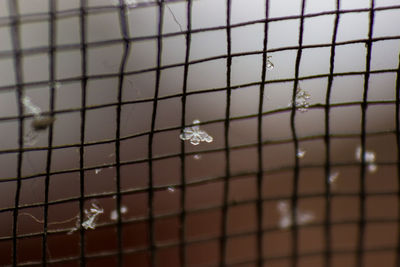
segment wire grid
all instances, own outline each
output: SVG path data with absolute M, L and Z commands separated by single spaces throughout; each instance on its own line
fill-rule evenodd
M 14 206 L 0 209 L 0 213 L 13 212 L 12 235 L 1 237 L 0 241 L 12 241 L 12 266 L 42 266 L 79 261 L 80 266 L 87 266 L 87 259 L 113 257 L 117 259 L 117 266 L 123 266 L 125 257 L 130 254 L 149 252 L 149 266 L 156 266 L 157 251 L 162 248 L 179 247 L 179 264 L 187 267 L 187 256 L 186 247 L 191 244 L 213 241 L 219 241 L 219 262 L 212 266 L 241 266 L 247 264 L 262 266 L 279 259 L 288 259 L 291 266 L 297 266 L 300 257 L 323 255 L 323 266 L 331 266 L 332 254 L 356 254 L 356 266 L 366 266 L 364 254 L 373 251 L 396 251 L 396 266 L 400 266 L 400 234 L 395 247 L 381 247 L 370 249 L 364 247 L 367 218 L 366 213 L 366 163 L 364 156 L 359 164 L 360 176 L 360 192 L 356 194 L 350 193 L 332 194 L 330 182 L 325 178 L 325 193 L 299 196 L 300 169 L 323 167 L 327 179 L 335 166 L 353 166 L 358 164 L 348 163 L 336 164 L 331 162 L 330 153 L 332 138 L 360 137 L 362 155 L 365 151 L 367 136 L 395 134 L 397 145 L 397 160 L 390 162 L 379 162 L 380 165 L 394 165 L 397 169 L 397 177 L 400 177 L 400 123 L 399 114 L 400 66 L 396 69 L 371 70 L 371 50 L 374 42 L 400 39 L 400 36 L 373 38 L 374 13 L 385 10 L 399 9 L 400 5 L 376 8 L 373 0 L 369 9 L 341 10 L 341 0 L 336 0 L 336 11 L 305 15 L 306 0 L 302 0 L 300 16 L 269 18 L 269 1 L 267 0 L 265 19 L 231 25 L 231 0 L 226 1 L 226 25 L 195 30 L 191 29 L 192 9 L 192 0 L 187 0 L 187 28 L 180 32 L 162 34 L 165 3 L 179 1 L 164 1 L 142 4 L 134 8 L 153 5 L 158 6 L 158 27 L 156 36 L 133 38 L 129 35 L 126 10 L 130 8 L 121 0 L 117 6 L 88 7 L 87 1 L 81 0 L 79 10 L 56 11 L 56 1 L 49 0 L 49 13 L 22 16 L 18 11 L 18 1 L 9 0 L 8 4 L 10 17 L 0 19 L 0 26 L 11 26 L 12 51 L 1 51 L 0 58 L 12 57 L 14 63 L 15 85 L 3 86 L 2 91 L 15 91 L 17 100 L 18 116 L 1 117 L 2 122 L 18 120 L 18 148 L 2 150 L 1 154 L 17 154 L 17 176 L 1 180 L 17 182 Z M 223 152 L 225 157 L 225 172 L 223 176 L 204 178 L 189 183 L 186 179 L 186 156 L 197 154 L 186 151 L 184 141 L 180 145 L 180 153 L 158 156 L 153 155 L 154 137 L 156 133 L 180 130 L 186 127 L 187 96 L 221 91 L 226 93 L 226 103 L 225 118 L 202 122 L 201 125 L 224 123 L 224 148 L 201 151 L 202 153 Z M 324 232 L 324 247 L 319 251 L 299 254 L 299 226 L 295 224 L 290 227 L 291 255 L 266 257 L 263 251 L 263 235 L 268 232 L 278 231 L 277 227 L 263 228 L 263 204 L 268 201 L 281 200 L 285 197 L 262 197 L 263 175 L 293 170 L 293 184 L 291 196 L 286 198 L 291 202 L 292 221 L 297 221 L 296 212 L 300 198 L 323 197 L 325 205 L 325 218 L 322 223 L 310 224 L 323 226 Z M 49 235 L 56 233 L 65 233 L 69 230 L 49 230 L 48 215 L 50 205 L 79 201 L 79 217 L 83 220 L 85 200 L 116 196 L 117 223 L 102 223 L 99 228 L 116 225 L 117 250 L 88 254 L 85 250 L 85 229 L 79 228 L 79 255 L 71 257 L 49 258 L 47 248 Z M 24 147 L 24 120 L 33 116 L 24 114 L 22 99 L 24 91 L 32 87 L 50 84 L 50 107 L 47 115 L 56 116 L 63 113 L 79 112 L 81 117 L 80 134 L 80 144 L 53 146 L 53 126 L 49 126 L 48 147 Z M 205 208 L 182 211 L 155 217 L 153 210 L 155 191 L 164 190 L 168 187 L 156 187 L 153 182 L 155 160 L 180 157 L 181 183 L 175 186 L 181 190 L 180 205 L 185 208 L 188 187 L 215 181 L 223 181 L 223 204 Z M 328 78 L 325 103 L 312 105 L 309 109 L 323 109 L 325 113 L 325 134 L 299 138 L 296 129 L 295 120 L 297 112 L 295 105 L 295 93 L 300 81 L 318 78 Z M 105 166 L 116 167 L 116 193 L 85 195 L 85 172 L 96 167 L 86 167 L 84 161 L 84 147 L 115 143 L 115 163 Z M 357 245 L 355 250 L 335 250 L 331 247 L 332 239 L 332 227 L 335 223 L 331 221 L 331 198 L 335 195 L 359 197 L 359 219 L 354 222 L 358 224 Z M 325 165 L 300 165 L 299 158 L 294 155 L 294 165 L 268 170 L 263 167 L 263 147 L 275 144 L 293 144 L 296 152 L 301 141 L 323 139 L 325 146 Z M 199 63 L 226 58 L 226 87 L 209 89 L 198 92 L 189 92 L 187 86 L 190 66 Z M 98 142 L 87 143 L 84 135 L 88 110 L 116 107 L 116 127 L 115 138 Z M 121 39 L 88 43 L 87 38 L 87 15 L 105 12 L 119 8 Z M 98 47 L 122 42 L 123 50 L 118 72 L 105 75 L 89 75 L 87 69 L 88 47 Z M 226 30 L 227 55 L 189 61 L 192 33 Z M 121 110 L 124 105 L 146 103 L 153 104 L 150 131 L 121 138 Z M 185 224 L 188 215 L 208 210 L 221 211 L 220 236 L 187 241 Z M 362 111 L 361 124 L 361 134 L 335 135 L 330 133 L 330 108 L 342 106 L 360 106 Z M 243 53 L 232 53 L 231 42 L 231 29 L 253 24 L 263 24 L 265 30 L 263 50 Z M 335 47 L 358 43 L 365 43 L 367 50 L 365 71 L 340 73 L 335 73 Z M 330 100 L 333 81 L 336 76 L 362 75 L 364 79 L 363 101 L 331 104 Z M 269 22 L 300 19 L 298 46 L 268 49 L 268 28 Z M 231 86 L 232 70 L 232 59 L 247 55 L 262 55 L 263 66 L 259 82 Z M 303 45 L 304 22 L 306 18 L 335 15 L 332 43 L 318 45 Z M 336 42 L 340 16 L 346 13 L 369 13 L 368 39 Z M 132 75 L 156 71 L 154 97 L 131 101 L 123 101 L 122 92 L 124 80 L 127 75 Z M 367 133 L 366 122 L 366 112 L 368 105 L 396 104 L 396 131 Z M 118 91 L 117 102 L 106 105 L 87 106 L 87 84 L 90 79 L 101 79 L 107 77 L 118 77 Z M 157 41 L 157 67 L 127 72 L 125 68 L 132 44 L 147 39 Z M 267 53 L 287 50 L 297 51 L 294 78 L 267 81 Z M 243 204 L 256 203 L 257 222 L 255 231 L 229 234 L 227 228 L 229 207 Z M 258 114 L 231 117 L 231 90 L 250 85 L 259 86 Z M 329 73 L 320 75 L 300 76 L 300 65 L 303 49 L 327 47 L 331 50 Z M 79 172 L 80 196 L 49 202 L 50 178 L 53 174 Z M 20 23 L 49 20 L 49 47 L 21 49 Z M 368 101 L 369 75 L 378 73 L 396 73 L 396 99 L 392 101 Z M 81 50 L 81 73 L 80 77 L 56 80 L 55 69 L 55 51 L 77 49 Z M 49 80 L 25 83 L 21 64 L 23 55 L 32 55 L 47 51 L 49 59 Z M 293 82 L 292 107 L 263 112 L 264 96 L 269 84 L 289 82 Z M 181 126 L 156 130 L 155 124 L 159 100 L 179 97 L 182 101 Z M 290 119 L 292 138 L 284 140 L 263 140 L 263 118 L 281 112 L 290 112 Z M 227 263 L 227 239 L 256 234 L 256 248 L 255 257 L 246 261 Z M 55 87 L 57 82 L 65 83 L 80 81 L 82 91 L 81 107 L 55 111 Z M 57 46 L 55 40 L 55 23 L 58 17 L 76 16 L 78 13 L 80 21 L 80 44 Z M 257 183 L 257 199 L 233 203 L 229 201 L 229 179 L 255 174 Z M 231 122 L 249 118 L 257 118 L 257 143 L 234 146 L 230 145 L 229 134 Z M 121 191 L 121 166 L 148 163 L 149 182 L 147 187 Z M 148 217 L 121 220 L 121 200 L 123 196 L 141 192 L 148 193 Z M 180 35 L 184 35 L 186 40 L 185 62 L 163 66 L 161 61 L 162 39 Z M 150 245 L 142 248 L 125 248 L 123 244 L 123 226 L 140 221 L 147 221 Z M 182 85 L 182 93 L 159 97 L 161 71 L 179 66 L 184 66 L 184 79 Z M 44 202 L 20 206 L 20 193 L 22 180 L 35 179 L 45 175 L 45 187 Z M 20 210 L 43 206 L 43 231 L 20 235 L 17 230 Z M 231 152 L 250 147 L 257 149 L 257 170 L 238 174 L 231 173 Z M 145 160 L 122 161 L 120 157 L 121 141 L 148 135 L 148 154 Z M 179 216 L 180 226 L 179 241 L 165 244 L 158 244 L 155 237 L 155 224 L 158 219 Z M 52 152 L 68 148 L 79 148 L 79 169 L 56 171 L 51 170 Z M 28 151 L 47 151 L 46 173 L 28 176 L 22 175 L 22 164 L 23 154 Z M 18 262 L 18 240 L 28 239 L 40 236 L 42 243 L 42 260 L 35 262 Z M 400 187 L 393 191 L 376 195 L 394 195 L 400 198 Z M 399 219 L 390 221 L 399 225 Z

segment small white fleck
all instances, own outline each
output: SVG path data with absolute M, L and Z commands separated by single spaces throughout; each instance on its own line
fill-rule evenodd
M 97 174 L 101 172 L 103 170 L 101 168 L 97 168 L 96 170 L 95 168 L 95 174 Z
M 111 211 L 110 215 L 110 219 L 113 220 L 117 220 L 118 216 L 117 212 L 118 211 L 114 210 L 112 211 Z
M 287 202 L 285 201 L 279 201 L 277 205 L 277 209 L 282 213 L 288 213 L 289 211 L 289 206 Z
M 274 68 L 274 64 L 269 60 L 273 57 L 271 56 L 267 56 L 267 61 L 266 66 L 268 70 L 272 70 Z
M 124 214 L 127 212 L 127 207 L 125 206 L 121 206 L 120 209 L 121 213 Z
M 302 157 L 303 159 L 306 153 L 306 151 L 300 148 L 297 150 L 296 156 L 301 159 Z
M 371 174 L 372 173 L 376 172 L 378 167 L 377 166 L 375 163 L 372 163 L 368 165 L 368 170 Z
M 336 182 L 337 178 L 338 178 L 340 173 L 338 172 L 334 172 L 330 174 L 329 179 L 329 183 L 332 184 Z
M 284 216 L 280 218 L 279 224 L 280 228 L 285 229 L 290 227 L 292 223 L 291 220 L 290 216 Z
M 313 221 L 315 217 L 314 213 L 309 211 L 300 211 L 296 213 L 298 214 L 297 215 L 298 223 L 300 225 L 306 224 Z
M 169 186 L 167 189 L 168 192 L 173 193 L 175 192 L 175 188 L 173 186 Z
M 196 154 L 192 157 L 196 160 L 199 160 L 203 157 L 201 155 L 197 154 Z

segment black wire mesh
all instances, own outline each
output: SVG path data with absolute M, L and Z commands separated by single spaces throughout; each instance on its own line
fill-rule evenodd
M 58 10 L 59 2 L 48 0 L 48 12 L 29 14 L 20 14 L 20 6 L 23 2 L 10 0 L 6 2 L 9 15 L 0 18 L 0 27 L 9 27 L 13 49 L 0 51 L 0 60 L 13 59 L 14 83 L 0 87 L 1 92 L 15 92 L 17 102 L 17 115 L 1 116 L 0 123 L 17 122 L 17 146 L 0 150 L 1 155 L 12 155 L 16 157 L 16 175 L 12 177 L 2 177 L 1 183 L 15 182 L 15 199 L 12 205 L 1 207 L 0 212 L 5 218 L 12 215 L 12 234 L 6 234 L 0 237 L 4 249 L 2 265 L 7 266 L 68 266 L 96 264 L 90 260 L 100 259 L 96 266 L 134 266 L 129 255 L 145 255 L 141 266 L 161 266 L 158 256 L 163 249 L 176 249 L 178 266 L 189 266 L 188 246 L 199 244 L 217 243 L 213 250 L 218 260 L 198 266 L 274 266 L 275 262 L 284 261 L 289 266 L 301 266 L 301 259 L 318 256 L 319 261 L 316 266 L 336 266 L 332 258 L 337 255 L 354 255 L 353 266 L 367 266 L 368 254 L 376 252 L 390 252 L 395 266 L 400 266 L 399 204 L 396 218 L 371 219 L 367 213 L 367 197 L 394 197 L 396 203 L 400 197 L 400 182 L 396 181 L 397 188 L 379 192 L 368 192 L 366 183 L 368 162 L 363 156 L 360 163 L 347 161 L 336 162 L 332 160 L 332 148 L 334 140 L 360 139 L 362 156 L 366 151 L 368 137 L 395 136 L 396 158 L 378 162 L 379 166 L 396 167 L 396 180 L 400 176 L 400 120 L 399 116 L 400 62 L 397 68 L 371 70 L 371 56 L 374 43 L 400 39 L 400 35 L 380 37 L 373 36 L 374 17 L 377 12 L 400 9 L 400 5 L 376 7 L 372 0 L 369 8 L 342 10 L 340 0 L 335 1 L 335 10 L 305 14 L 306 0 L 301 0 L 301 15 L 269 18 L 270 0 L 265 2 L 265 15 L 263 19 L 234 24 L 231 23 L 232 1 L 228 0 L 225 4 L 226 25 L 197 29 L 191 29 L 193 1 L 162 1 L 129 5 L 122 0 L 118 3 L 101 6 L 93 5 L 90 1 L 80 0 L 78 9 Z M 187 176 L 188 157 L 200 153 L 187 148 L 187 144 L 181 140 L 178 152 L 159 155 L 155 152 L 155 134 L 179 132 L 187 126 L 188 97 L 194 97 L 222 91 L 226 96 L 225 117 L 201 122 L 201 126 L 223 125 L 223 146 L 201 151 L 201 155 L 223 153 L 224 173 L 189 180 Z M 89 231 L 80 226 L 78 230 L 79 250 L 71 254 L 50 257 L 49 246 L 51 235 L 66 235 L 71 229 L 50 229 L 49 210 L 61 204 L 79 203 L 79 223 L 85 219 L 85 202 L 114 197 L 117 214 L 117 221 L 98 223 L 95 232 L 101 229 L 115 229 L 116 247 L 110 250 L 98 250 L 89 254 L 86 242 Z M 55 146 L 53 124 L 49 123 L 47 145 L 28 147 L 23 143 L 26 133 L 25 122 L 35 116 L 24 112 L 23 98 L 26 91 L 39 86 L 49 86 L 49 110 L 42 113 L 55 118 L 64 114 L 78 113 L 80 117 L 79 143 Z M 291 208 L 291 220 L 297 222 L 299 202 L 313 197 L 324 203 L 322 220 L 299 226 L 296 222 L 290 226 L 288 240 L 289 254 L 271 255 L 265 252 L 267 234 L 283 231 L 279 226 L 265 224 L 269 219 L 264 206 L 282 200 L 290 201 Z M 295 118 L 299 112 L 296 108 L 296 92 L 300 82 L 322 78 L 327 78 L 325 102 L 310 105 L 309 110 L 324 110 L 324 132 L 316 135 L 299 136 Z M 293 164 L 266 169 L 264 148 L 276 145 L 292 145 L 294 151 L 299 151 L 302 141 L 324 141 L 324 163 L 301 164 L 298 156 L 293 152 Z M 226 60 L 226 86 L 193 91 L 188 89 L 188 78 L 192 65 L 213 61 Z M 190 60 L 191 42 L 194 34 L 221 30 L 226 32 L 226 55 Z M 107 46 L 121 43 L 122 51 L 117 73 L 90 74 L 88 70 L 89 49 Z M 87 17 L 92 14 L 101 14 L 118 11 L 120 38 L 108 40 L 88 41 Z M 115 108 L 115 134 L 113 138 L 87 142 L 88 111 Z M 362 44 L 366 46 L 365 71 L 335 72 L 335 48 L 353 44 Z M 264 27 L 263 49 L 259 51 L 247 51 L 239 53 L 232 52 L 232 29 L 259 24 Z M 150 130 L 126 135 L 121 134 L 123 107 L 148 103 L 151 107 Z M 299 20 L 298 45 L 268 49 L 268 32 L 270 23 L 289 20 Z M 154 36 L 131 37 L 127 10 L 154 7 L 157 11 L 157 30 Z M 331 131 L 331 109 L 346 107 L 361 107 L 361 133 L 336 134 Z M 367 13 L 369 17 L 368 38 L 338 42 L 337 37 L 341 15 Z M 305 23 L 308 19 L 334 15 L 333 32 L 331 43 L 308 45 L 303 43 Z M 257 54 L 263 62 L 259 81 L 236 85 L 232 82 L 232 63 L 234 59 Z M 334 78 L 360 76 L 364 79 L 362 101 L 330 102 Z M 296 56 L 294 77 L 268 80 L 267 65 L 269 53 L 295 50 Z M 126 67 L 133 44 L 148 40 L 156 40 L 156 67 L 128 71 Z M 190 187 L 220 182 L 222 186 L 222 203 L 198 208 L 187 208 Z M 300 75 L 303 51 L 317 48 L 330 48 L 329 74 Z M 188 238 L 188 216 L 208 212 L 216 212 L 220 215 L 219 234 Z M 123 89 L 128 77 L 155 72 L 154 95 L 146 98 L 127 100 L 123 97 Z M 93 80 L 103 80 L 109 78 L 117 78 L 117 100 L 106 104 L 88 105 L 88 83 Z M 367 131 L 367 107 L 384 105 L 395 106 L 395 128 L 382 131 Z M 257 113 L 237 116 L 232 115 L 232 92 L 255 85 L 259 90 Z M 354 192 L 333 192 L 329 177 L 335 167 L 355 167 L 359 169 L 359 190 Z M 51 182 L 54 175 L 79 173 L 79 196 L 50 200 Z M 368 97 L 371 75 L 396 74 L 395 99 L 370 101 Z M 114 192 L 87 194 L 86 180 L 88 171 L 94 171 L 100 168 L 115 168 Z M 31 48 L 21 48 L 21 24 L 48 21 L 48 45 Z M 229 231 L 229 209 L 249 205 L 255 205 L 254 229 L 233 233 Z M 289 112 L 291 138 L 265 139 L 263 125 L 268 116 Z M 56 70 L 57 52 L 80 50 L 81 73 L 75 77 L 59 78 Z M 266 111 L 264 107 L 269 85 L 292 83 L 292 105 Z M 24 57 L 37 55 L 47 53 L 48 63 L 48 79 L 25 82 L 23 62 Z M 367 228 L 371 223 L 395 225 L 396 231 L 392 234 L 397 237 L 394 245 L 366 246 Z M 163 33 L 164 15 L 168 8 L 167 4 L 185 2 L 187 27 L 177 32 Z M 57 31 L 56 23 L 60 18 L 79 17 L 80 43 L 58 45 L 56 41 Z M 156 123 L 160 101 L 181 99 L 180 125 L 157 128 Z M 256 119 L 256 142 L 232 145 L 230 137 L 231 125 L 235 121 Z M 66 84 L 80 82 L 80 107 L 56 109 L 57 83 Z M 163 40 L 178 36 L 185 36 L 185 53 L 184 62 L 165 65 L 162 61 Z M 179 158 L 179 183 L 159 185 L 155 182 L 156 162 L 175 158 Z M 123 167 L 147 163 L 148 185 L 122 190 Z M 179 190 L 179 210 L 158 215 L 154 210 L 156 193 L 167 190 L 171 186 Z M 291 194 L 264 195 L 265 175 L 282 174 L 286 172 L 291 173 Z M 160 95 L 161 72 L 183 66 L 183 78 L 180 93 Z M 231 180 L 250 176 L 255 177 L 255 189 L 253 199 L 232 201 L 230 197 Z M 358 218 L 338 220 L 332 219 L 334 197 L 357 198 Z M 87 148 L 110 144 L 114 148 L 115 162 L 90 167 L 85 163 Z M 300 193 L 301 173 L 305 169 L 323 169 L 323 192 Z M 340 225 L 356 225 L 356 246 L 350 249 L 333 247 L 334 227 Z M 21 205 L 21 191 L 23 181 L 36 180 L 44 178 L 43 201 Z M 146 195 L 146 215 L 124 218 L 121 210 L 123 198 L 140 194 Z M 252 237 L 254 252 L 246 259 L 231 261 L 232 254 L 228 253 L 230 239 Z M 301 230 L 316 227 L 323 232 L 322 248 L 300 253 Z M 124 228 L 143 222 L 148 232 L 147 245 L 135 246 L 124 245 Z M 45 171 L 29 175 L 23 175 L 23 164 L 24 154 L 37 151 L 46 153 Z M 69 149 L 78 149 L 79 167 L 59 170 L 52 170 L 55 150 L 63 152 Z M 256 149 L 256 167 L 251 170 L 232 171 L 232 152 Z M 143 159 L 121 160 L 123 141 L 134 139 L 147 143 L 147 155 Z M 169 217 L 178 220 L 178 240 L 159 242 L 156 236 L 156 224 Z M 21 214 L 35 208 L 42 208 L 41 230 L 19 233 Z M 40 239 L 40 259 L 30 260 L 21 260 L 21 249 L 18 244 L 36 238 Z

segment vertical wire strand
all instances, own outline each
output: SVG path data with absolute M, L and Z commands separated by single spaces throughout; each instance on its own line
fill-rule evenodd
M 366 143 L 366 128 L 367 120 L 366 116 L 368 104 L 368 93 L 370 73 L 371 59 L 371 53 L 373 29 L 374 19 L 374 11 L 375 1 L 371 0 L 371 4 L 369 14 L 369 26 L 367 46 L 366 61 L 366 72 L 364 76 L 364 80 L 363 101 L 361 105 L 361 155 L 360 178 L 359 182 L 360 186 L 359 213 L 358 236 L 357 240 L 356 263 L 356 267 L 364 267 L 364 253 L 365 227 L 365 221 L 366 207 L 365 203 L 366 195 L 365 191 L 366 163 L 365 159 Z
M 49 76 L 50 84 L 49 82 L 50 90 L 50 115 L 53 119 L 54 114 L 55 104 L 55 70 L 56 66 L 55 62 L 56 30 L 55 22 L 56 16 L 56 1 L 49 0 L 50 17 L 49 18 L 50 23 L 49 28 L 49 40 L 50 44 L 49 49 Z M 49 188 L 50 186 L 50 176 L 52 160 L 53 133 L 53 124 L 49 124 L 48 141 L 48 147 L 47 152 L 46 167 L 44 203 L 43 235 L 42 244 L 42 260 L 43 266 L 47 266 L 47 255 L 48 217 Z
M 400 203 L 400 52 L 399 54 L 398 65 L 396 81 L 396 89 L 395 87 L 396 93 L 395 92 L 396 100 L 396 116 L 395 114 L 396 122 L 396 131 L 397 153 L 397 195 L 398 203 Z M 398 204 L 398 209 L 397 214 L 398 218 L 397 227 L 397 236 L 396 261 L 395 265 L 396 267 L 400 267 L 400 204 Z
M 80 0 L 80 25 L 81 59 L 81 70 L 82 74 L 81 83 L 81 109 L 80 116 L 81 114 L 80 135 L 80 145 L 79 150 L 80 158 L 79 165 L 80 173 L 79 171 L 80 185 L 79 214 L 80 254 L 80 266 L 82 267 L 86 266 L 85 245 L 85 229 L 81 226 L 84 216 L 85 185 L 84 156 L 85 133 L 86 115 L 87 93 L 87 83 L 88 79 L 87 74 L 87 42 L 86 37 L 87 33 L 86 16 L 87 0 Z
M 186 231 L 186 212 L 185 208 L 186 198 L 186 178 L 185 174 L 186 170 L 185 165 L 185 145 L 183 140 L 181 140 L 180 149 L 180 159 L 181 163 L 180 167 L 181 183 L 181 191 L 180 200 L 181 204 L 180 225 L 180 229 L 179 236 L 180 240 L 179 253 L 180 266 L 187 266 L 186 245 L 185 239 Z M 182 130 L 185 126 L 186 118 L 186 98 L 188 78 L 189 66 L 190 51 L 191 43 L 191 29 L 192 7 L 192 0 L 187 0 L 187 22 L 186 43 L 185 61 L 182 94 L 181 124 Z
M 292 102 L 292 107 L 290 121 L 292 137 L 294 145 L 294 157 L 295 163 L 293 173 L 293 185 L 291 203 L 291 219 L 292 223 L 291 227 L 292 239 L 291 266 L 294 267 L 298 266 L 298 237 L 297 216 L 298 202 L 299 176 L 299 157 L 297 156 L 297 152 L 299 149 L 299 143 L 298 139 L 295 125 L 296 111 L 296 92 L 298 87 L 299 79 L 299 74 L 300 64 L 302 53 L 303 34 L 304 26 L 304 16 L 306 0 L 302 0 L 301 7 L 301 12 L 299 32 L 299 37 L 298 42 L 299 46 L 296 59 L 295 70 L 295 76 L 293 89 Z
M 149 264 L 153 267 L 156 266 L 156 243 L 154 231 L 154 223 L 153 204 L 154 200 L 153 175 L 153 146 L 154 136 L 155 124 L 157 113 L 159 91 L 161 74 L 161 68 L 162 46 L 162 30 L 163 26 L 164 6 L 164 0 L 158 0 L 158 23 L 157 46 L 157 60 L 155 88 L 154 96 L 153 101 L 153 107 L 151 125 L 151 129 L 149 134 L 148 145 L 148 153 L 149 175 L 149 192 L 148 201 L 149 215 L 148 215 L 150 247 L 150 259 L 151 263 Z
M 333 76 L 335 64 L 335 50 L 337 34 L 340 17 L 340 0 L 336 0 L 336 11 L 333 32 L 332 36 L 330 60 L 330 67 L 328 79 L 326 95 L 325 102 L 325 134 L 324 138 L 325 144 L 325 223 L 324 227 L 325 247 L 325 254 L 324 263 L 326 267 L 330 267 L 331 265 L 331 200 L 331 184 L 330 180 L 331 172 L 331 159 L 330 155 L 331 151 L 330 134 L 330 102 L 332 87 L 334 76 Z
M 220 256 L 219 267 L 225 266 L 226 257 L 227 235 L 228 211 L 229 184 L 230 172 L 230 154 L 229 137 L 230 117 L 231 95 L 231 67 L 232 63 L 231 50 L 231 30 L 230 26 L 231 16 L 231 0 L 226 0 L 226 27 L 227 43 L 226 80 L 227 85 L 226 94 L 226 106 L 224 126 L 225 158 L 225 173 L 223 189 L 222 219 L 221 222 L 221 234 L 219 248 Z
M 263 130 L 262 132 L 264 98 L 265 90 L 265 86 L 267 67 L 267 55 L 268 33 L 269 4 L 269 0 L 266 0 L 265 5 L 265 15 L 264 32 L 262 64 L 262 68 L 260 89 L 259 98 L 257 131 L 258 139 L 257 147 L 258 159 L 257 182 L 257 201 L 256 205 L 257 209 L 257 250 L 256 254 L 257 260 L 257 267 L 263 267 L 263 201 L 262 197 L 263 179 L 263 151 L 262 140 Z
M 116 166 L 116 200 L 117 222 L 117 246 L 118 250 L 117 261 L 117 266 L 122 267 L 123 265 L 123 245 L 122 241 L 123 237 L 122 232 L 121 209 L 121 177 L 120 154 L 121 123 L 121 117 L 122 99 L 123 93 L 124 75 L 125 69 L 130 51 L 131 44 L 130 46 L 129 26 L 127 22 L 127 17 L 126 13 L 128 10 L 123 0 L 119 0 L 120 9 L 119 10 L 120 26 L 121 34 L 123 38 L 123 52 L 119 68 L 117 101 L 118 101 L 116 109 L 116 137 L 115 144 Z
M 13 54 L 14 58 L 13 62 L 14 66 L 16 87 L 16 93 L 18 116 L 18 149 L 19 149 L 17 157 L 17 181 L 13 214 L 13 223 L 12 234 L 13 238 L 12 253 L 12 263 L 14 267 L 18 265 L 17 241 L 18 229 L 18 216 L 20 199 L 23 155 L 24 141 L 23 143 L 24 131 L 23 127 L 24 125 L 24 108 L 22 102 L 24 92 L 23 83 L 22 62 L 20 32 L 19 25 L 20 21 L 18 10 L 18 0 L 10 0 L 8 3 L 9 11 L 11 19 L 11 39 L 13 47 Z

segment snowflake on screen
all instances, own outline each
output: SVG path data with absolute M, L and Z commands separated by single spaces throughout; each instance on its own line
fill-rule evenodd
M 205 142 L 210 143 L 213 141 L 213 137 L 211 136 L 206 132 L 200 129 L 199 125 L 197 125 L 201 122 L 198 120 L 194 120 L 193 123 L 194 124 L 192 127 L 188 127 L 184 129 L 182 133 L 180 135 L 180 139 L 185 141 L 190 139 L 190 143 L 193 145 L 197 145 L 201 143 L 199 142 Z

